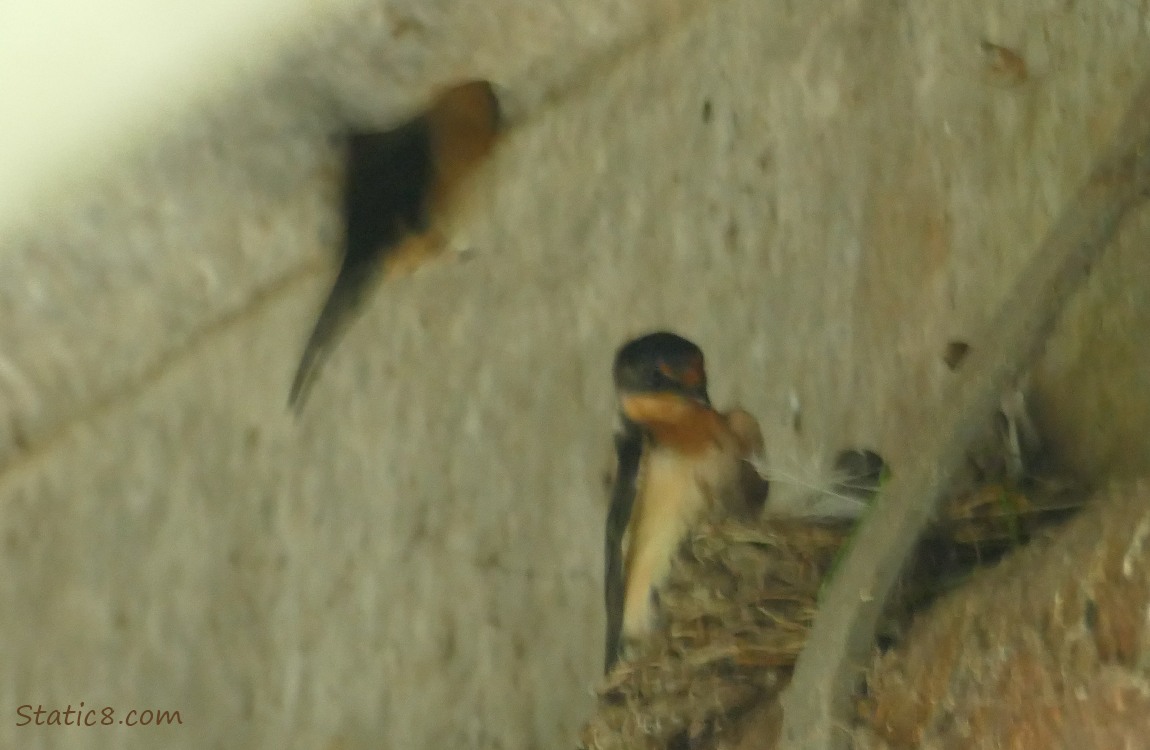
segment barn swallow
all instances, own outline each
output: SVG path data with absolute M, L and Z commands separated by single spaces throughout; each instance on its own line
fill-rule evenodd
M 710 508 L 742 509 L 765 499 L 767 484 L 758 476 L 757 497 L 748 497 L 747 458 L 761 450 L 762 437 L 754 418 L 741 410 L 723 414 L 713 408 L 708 394 L 704 355 L 697 345 L 673 333 L 657 332 L 632 340 L 621 347 L 615 357 L 613 372 L 621 426 L 616 436 L 616 475 L 610 498 L 605 537 L 605 569 L 606 637 L 605 671 L 609 672 L 619 657 L 622 642 L 643 636 L 652 627 L 653 597 L 667 575 L 676 549 L 694 524 Z
M 342 202 L 344 241 L 342 264 L 303 353 L 290 391 L 289 406 L 299 412 L 324 360 L 380 275 L 386 278 L 410 271 L 432 256 L 442 244 L 434 226 L 458 196 L 461 187 L 491 151 L 502 127 L 499 103 L 489 81 L 475 80 L 452 86 L 437 96 L 425 112 L 385 132 L 350 132 L 347 136 Z

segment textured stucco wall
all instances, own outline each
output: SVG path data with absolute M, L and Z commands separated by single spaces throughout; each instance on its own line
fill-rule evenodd
M 513 748 L 565 746 L 589 705 L 600 654 L 601 486 L 611 425 L 609 357 L 622 338 L 655 326 L 675 327 L 705 347 L 718 402 L 739 402 L 761 418 L 774 463 L 786 474 L 808 475 L 820 457 L 850 442 L 879 447 L 948 382 L 941 349 L 951 336 L 974 336 L 1114 125 L 1148 60 L 1146 6 L 1124 0 L 1071 3 L 800 3 L 722 0 L 686 14 L 687 3 L 592 1 L 564 5 L 444 0 L 359 8 L 317 24 L 263 75 L 168 123 L 116 170 L 97 176 L 3 236 L 0 255 L 0 659 L 0 747 Z M 325 134 L 338 119 L 385 123 L 417 102 L 433 84 L 467 75 L 484 75 L 504 85 L 518 124 L 486 174 L 452 244 L 469 259 L 438 264 L 382 289 L 326 368 L 301 421 L 291 420 L 284 403 L 296 357 L 329 281 L 336 155 Z M 1062 448 L 1093 472 L 1146 470 L 1150 446 L 1128 439 L 1146 429 L 1146 355 L 1131 344 L 1130 322 L 1150 318 L 1144 226 L 1134 225 L 1065 323 L 1041 374 Z M 166 729 L 15 727 L 19 704 L 65 705 L 180 709 L 185 725 Z M 1016 48 L 1029 64 L 1029 78 L 1015 86 L 989 69 L 980 39 Z M 803 407 L 802 433 L 791 431 L 791 394 Z

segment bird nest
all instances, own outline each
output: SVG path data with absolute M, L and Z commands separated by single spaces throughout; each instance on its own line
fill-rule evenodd
M 616 666 L 599 688 L 599 709 L 581 733 L 581 747 L 588 750 L 736 747 L 751 722 L 763 720 L 758 707 L 778 705 L 774 700 L 786 685 L 814 618 L 821 588 L 850 539 L 854 522 L 841 519 L 806 520 L 766 518 L 751 522 L 716 520 L 705 522 L 682 544 L 667 582 L 658 595 L 662 624 L 643 645 Z M 969 576 L 974 567 L 990 562 L 1024 541 L 1037 529 L 1065 517 L 1075 506 L 1066 492 L 1038 486 L 1026 492 L 999 484 L 986 484 L 947 503 L 939 522 L 920 546 L 914 563 L 901 585 L 884 629 L 886 639 L 895 638 L 908 615 Z
M 588 750 L 692 746 L 723 734 L 746 710 L 777 693 L 786 684 L 791 667 L 804 642 L 814 616 L 820 583 L 849 535 L 846 524 L 815 525 L 766 520 L 756 524 L 713 522 L 702 525 L 683 545 L 660 597 L 660 610 L 664 615 L 662 628 L 646 641 L 642 651 L 619 663 L 601 688 L 599 712 L 584 730 L 582 746 Z

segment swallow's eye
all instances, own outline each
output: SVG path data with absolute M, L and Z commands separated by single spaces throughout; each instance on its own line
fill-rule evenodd
M 679 374 L 673 367 L 663 360 L 659 360 L 656 365 L 657 372 L 666 378 L 677 383 L 679 380 Z

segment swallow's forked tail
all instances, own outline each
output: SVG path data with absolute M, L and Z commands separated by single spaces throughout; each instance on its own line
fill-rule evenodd
M 375 274 L 370 263 L 349 263 L 345 261 L 326 300 L 304 350 L 290 390 L 288 405 L 297 415 L 301 412 L 313 385 L 326 358 L 348 326 Z

